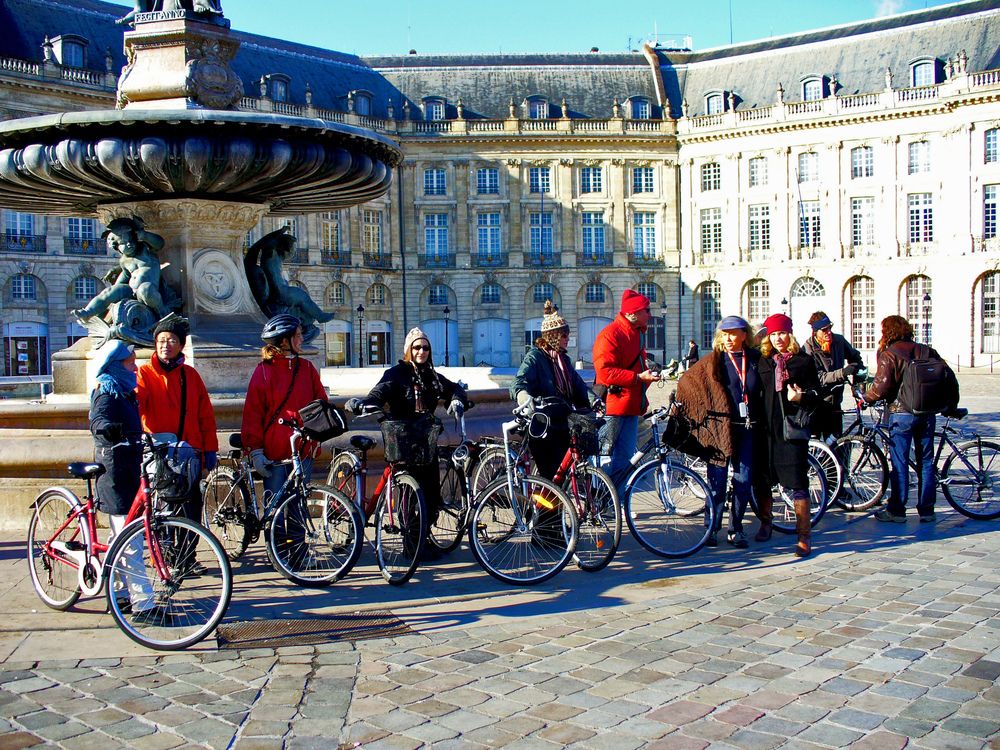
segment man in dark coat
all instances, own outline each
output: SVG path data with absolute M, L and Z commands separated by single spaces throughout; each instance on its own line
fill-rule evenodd
M 837 438 L 843 434 L 843 419 L 842 408 L 844 385 L 865 366 L 862 356 L 843 336 L 832 332 L 833 323 L 823 311 L 817 311 L 810 316 L 809 321 L 813 334 L 805 343 L 805 351 L 812 357 L 818 373 L 824 405 L 817 411 L 813 421 L 814 432 L 824 438 L 831 436 Z

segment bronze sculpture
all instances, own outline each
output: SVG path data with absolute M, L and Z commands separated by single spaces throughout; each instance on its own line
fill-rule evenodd
M 179 11 L 190 11 L 209 20 L 221 19 L 223 15 L 221 0 L 135 0 L 134 9 L 115 22 L 120 25 L 134 23 L 136 15 L 141 13 Z

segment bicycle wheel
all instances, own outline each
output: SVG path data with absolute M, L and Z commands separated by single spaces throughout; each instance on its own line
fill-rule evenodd
M 707 483 L 693 470 L 670 462 L 662 463 L 657 459 L 641 465 L 631 476 L 626 487 L 624 504 L 625 518 L 632 533 L 642 546 L 657 556 L 668 558 L 682 558 L 692 554 L 703 547 L 707 541 L 714 521 L 714 506 L 708 500 L 710 493 Z
M 201 525 L 181 517 L 153 517 L 150 537 L 146 538 L 144 521 L 139 520 L 130 524 L 117 536 L 106 557 L 105 570 L 107 581 L 106 593 L 109 611 L 117 624 L 130 639 L 149 648 L 160 650 L 179 650 L 197 643 L 211 633 L 225 615 L 232 594 L 232 574 L 228 558 L 220 543 Z
M 880 503 L 888 487 L 889 475 L 888 463 L 884 453 L 873 441 L 857 436 L 847 436 L 838 440 L 834 447 L 835 452 L 844 469 L 841 493 L 833 500 L 847 512 L 859 512 L 867 510 Z
M 81 560 L 88 547 L 84 526 L 75 520 L 66 524 L 79 503 L 69 490 L 50 489 L 42 493 L 35 503 L 27 534 L 27 556 L 32 584 L 40 599 L 50 608 L 63 611 L 75 604 L 81 596 L 78 572 L 80 561 L 69 553 L 78 551 Z
M 824 440 L 810 439 L 808 445 L 810 455 L 816 459 L 825 475 L 826 483 L 826 490 L 830 499 L 836 499 L 841 491 L 843 474 L 842 467 L 836 454 L 833 450 Z
M 473 498 L 479 498 L 482 492 L 498 478 L 504 475 L 506 470 L 505 447 L 501 444 L 487 446 L 481 450 L 472 470 L 470 484 Z M 512 454 L 511 459 L 515 459 Z
M 819 463 L 812 455 L 807 455 L 807 460 L 809 467 L 807 472 L 811 519 L 811 527 L 815 527 L 824 514 L 829 500 L 829 495 L 826 489 L 826 476 Z M 773 519 L 772 523 L 774 530 L 787 534 L 795 533 L 795 516 L 794 505 L 790 495 L 779 485 L 776 496 L 773 501 L 772 510 Z
M 268 521 L 265 536 L 267 554 L 275 570 L 286 579 L 303 587 L 323 587 L 331 585 L 348 574 L 359 558 L 363 544 L 363 523 L 359 512 L 352 502 L 332 487 L 325 485 L 314 485 L 306 488 L 304 493 L 294 490 L 278 504 Z
M 468 515 L 468 500 L 465 495 L 461 474 L 448 459 L 442 459 L 443 472 L 441 479 L 441 505 L 436 518 L 430 525 L 428 541 L 441 552 L 450 552 L 458 546 L 464 533 Z
M 331 463 L 326 484 L 341 493 L 357 506 L 357 471 L 360 461 L 356 455 L 347 450 L 336 455 Z
M 588 572 L 596 572 L 607 566 L 613 558 L 620 543 L 622 524 L 622 510 L 614 484 L 605 472 L 586 463 L 580 463 L 575 468 L 575 474 L 570 472 L 563 484 L 563 490 L 574 499 L 578 514 L 579 530 L 574 559 L 579 568 Z
M 561 489 L 552 483 L 537 476 L 518 477 L 511 497 L 505 475 L 488 486 L 478 498 L 469 523 L 469 540 L 475 559 L 491 576 L 505 583 L 517 585 L 534 585 L 549 579 L 564 568 L 574 553 L 578 534 L 578 520 L 573 504 Z
M 396 472 L 392 477 L 391 494 L 383 492 L 375 511 L 375 538 L 377 562 L 384 579 L 392 585 L 401 585 L 410 580 L 416 570 L 427 534 L 427 515 L 426 502 L 422 491 L 413 476 Z
M 1000 498 L 997 493 L 1000 476 L 1000 445 L 989 441 L 976 440 L 959 445 L 945 463 L 941 475 L 941 486 L 946 499 L 960 513 L 976 520 L 990 520 L 1000 517 Z
M 208 474 L 205 483 L 203 514 L 203 523 L 218 539 L 230 560 L 237 560 L 246 551 L 253 533 L 250 526 L 256 522 L 256 513 L 253 521 L 249 521 L 251 503 L 249 490 L 243 482 L 236 480 L 235 474 L 231 468 L 220 466 L 214 469 Z

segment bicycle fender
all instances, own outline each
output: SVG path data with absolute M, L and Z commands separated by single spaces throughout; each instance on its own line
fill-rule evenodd
M 55 486 L 44 489 L 26 508 L 33 510 L 37 508 L 38 504 L 44 496 L 50 493 L 55 493 L 60 495 L 70 503 L 74 510 L 81 508 L 82 504 L 78 497 L 70 490 L 64 487 L 58 486 Z
M 646 470 L 648 466 L 662 463 L 658 458 L 653 458 L 643 463 L 636 467 L 628 476 L 624 486 L 623 496 L 619 500 L 624 501 L 625 497 L 630 494 L 632 485 L 638 475 L 642 472 Z

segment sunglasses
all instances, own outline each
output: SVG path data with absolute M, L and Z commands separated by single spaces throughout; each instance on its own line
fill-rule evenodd
M 818 329 L 822 332 L 827 333 L 831 333 L 832 331 L 832 326 L 828 326 L 820 329 Z
M 431 350 L 429 346 L 419 345 L 411 345 L 411 351 L 429 351 Z

